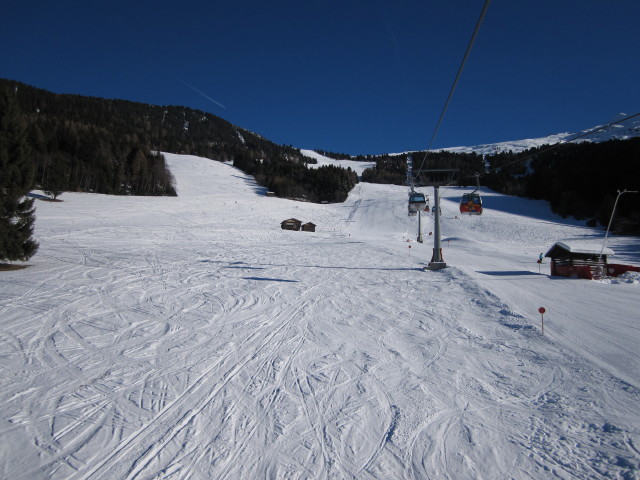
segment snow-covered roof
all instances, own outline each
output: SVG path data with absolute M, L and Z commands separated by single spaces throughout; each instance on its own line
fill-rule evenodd
M 591 254 L 598 255 L 602 252 L 603 255 L 614 255 L 614 251 L 607 247 L 603 248 L 602 244 L 599 244 L 591 242 L 578 242 L 558 241 L 550 248 L 546 255 L 547 256 L 557 247 L 571 253 L 586 254 Z

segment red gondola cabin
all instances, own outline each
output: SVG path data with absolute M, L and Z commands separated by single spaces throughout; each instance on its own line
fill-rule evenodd
M 460 214 L 477 215 L 481 215 L 483 210 L 482 205 L 482 200 L 480 195 L 476 193 L 467 193 L 463 195 L 460 205 Z

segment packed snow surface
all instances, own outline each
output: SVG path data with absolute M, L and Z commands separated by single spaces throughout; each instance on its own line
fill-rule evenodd
M 457 204 L 464 189 L 442 189 L 443 256 L 449 267 L 440 271 L 424 271 L 432 253 L 432 215 L 421 215 L 425 243 L 416 242 L 418 217 L 407 217 L 407 188 L 359 183 L 343 204 L 317 205 L 269 197 L 248 177 L 229 165 L 191 156 L 165 155 L 177 182 L 178 198 L 147 198 L 65 193 L 60 203 L 37 201 L 36 233 L 41 248 L 27 269 L 0 272 L 0 477 L 10 479 L 415 479 L 631 479 L 640 477 L 640 287 L 637 276 L 602 282 L 550 277 L 547 261 L 539 266 L 537 258 L 557 241 L 599 243 L 604 232 L 553 216 L 545 202 L 509 197 L 482 189 L 485 211 L 481 217 L 460 217 Z M 640 263 L 637 238 L 608 237 L 617 262 Z M 293 217 L 317 224 L 316 233 L 281 230 L 280 221 Z M 539 306 L 546 309 L 542 336 Z

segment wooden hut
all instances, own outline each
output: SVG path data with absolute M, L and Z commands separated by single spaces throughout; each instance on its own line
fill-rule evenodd
M 288 219 L 281 222 L 281 228 L 285 230 L 292 230 L 299 231 L 301 227 L 302 223 L 301 221 L 294 218 L 290 218 L 292 219 Z
M 598 276 L 599 270 L 599 260 L 602 251 L 602 264 L 607 272 L 607 256 L 615 254 L 612 250 L 608 248 L 603 249 L 601 245 L 580 242 L 570 243 L 565 241 L 563 242 L 557 242 L 546 252 L 545 257 L 551 258 L 551 275 L 587 279 L 592 279 Z
M 308 223 L 303 224 L 301 228 L 303 232 L 304 231 L 311 232 L 315 232 L 316 226 L 315 224 L 311 222 L 306 222 Z

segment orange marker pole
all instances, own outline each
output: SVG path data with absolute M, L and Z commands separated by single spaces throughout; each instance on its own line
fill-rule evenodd
M 538 310 L 541 315 L 542 331 L 543 336 L 544 334 L 544 314 L 546 311 L 547 310 L 543 307 L 540 307 Z

